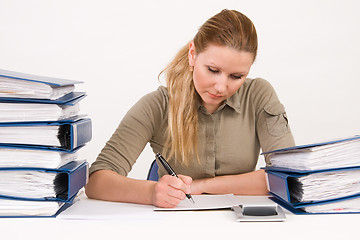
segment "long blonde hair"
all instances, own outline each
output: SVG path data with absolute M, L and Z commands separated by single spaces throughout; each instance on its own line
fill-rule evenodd
M 169 98 L 167 141 L 164 148 L 163 153 L 167 158 L 174 157 L 177 161 L 187 166 L 195 156 L 199 163 L 198 144 L 198 110 L 196 107 L 200 98 L 196 91 L 193 82 L 193 73 L 188 61 L 189 47 L 187 43 L 177 54 L 169 64 L 159 75 L 165 73 L 166 82 L 168 90 Z M 230 47 L 237 50 L 253 53 L 255 61 L 257 53 L 257 37 L 256 30 L 250 19 L 238 11 L 225 9 L 206 21 L 199 29 L 193 40 L 197 54 L 203 52 L 209 44 L 215 44 Z

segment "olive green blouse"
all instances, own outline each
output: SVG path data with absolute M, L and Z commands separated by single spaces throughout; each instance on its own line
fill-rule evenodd
M 255 79 L 247 79 L 237 92 L 223 103 L 215 113 L 209 114 L 204 107 L 199 104 L 198 112 L 199 116 L 198 147 L 200 163 L 194 159 L 189 167 L 184 166 L 171 159 L 167 159 L 176 173 L 190 176 L 194 179 L 234 174 L 239 174 L 254 171 L 259 157 L 260 150 L 267 151 L 293 146 L 295 145 L 284 107 L 280 102 L 273 88 L 266 80 L 259 78 Z M 130 170 L 147 143 L 149 143 L 154 153 L 162 152 L 165 143 L 168 115 L 168 93 L 166 87 L 160 86 L 157 90 L 144 96 L 129 110 L 114 133 L 90 168 L 90 174 L 101 169 L 109 169 L 126 176 Z M 159 176 L 166 174 L 164 169 L 159 166 Z

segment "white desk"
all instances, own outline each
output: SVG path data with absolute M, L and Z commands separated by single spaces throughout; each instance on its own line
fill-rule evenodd
M 254 222 L 248 223 L 235 221 L 235 214 L 230 210 L 192 211 L 176 212 L 154 212 L 152 206 L 132 204 L 107 202 L 84 198 L 74 204 L 81 204 L 89 209 L 85 215 L 78 211 L 79 208 L 75 205 L 67 210 L 57 218 L 6 218 L 0 219 L 0 228 L 3 239 L 112 239 L 180 239 L 184 240 L 201 239 L 278 239 L 360 239 L 360 214 L 319 215 L 294 215 L 286 211 L 287 218 L 286 222 Z

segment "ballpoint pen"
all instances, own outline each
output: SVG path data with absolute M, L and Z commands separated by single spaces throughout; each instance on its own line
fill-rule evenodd
M 165 159 L 159 152 L 158 154 L 157 152 L 156 157 L 168 173 L 169 175 L 173 176 L 178 177 L 177 175 Z M 186 194 L 186 196 L 192 203 L 196 203 L 195 202 L 190 194 Z

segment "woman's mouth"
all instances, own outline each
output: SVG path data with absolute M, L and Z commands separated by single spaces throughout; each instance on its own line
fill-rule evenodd
M 223 97 L 222 95 L 217 94 L 213 94 L 209 92 L 208 91 L 209 96 L 214 99 L 219 99 Z

